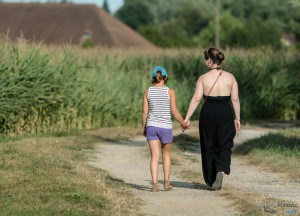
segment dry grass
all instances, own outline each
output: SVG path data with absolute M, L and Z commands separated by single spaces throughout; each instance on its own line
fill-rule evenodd
M 142 135 L 142 130 L 138 128 L 126 127 L 108 127 L 106 128 L 102 128 L 95 130 L 91 130 L 86 132 L 87 135 L 104 141 L 107 140 L 128 140 L 135 137 L 135 136 Z
M 85 149 L 92 149 L 94 144 L 99 141 L 97 138 L 89 135 L 85 136 L 55 137 L 40 138 L 36 137 L 16 141 L 0 142 L 0 192 L 1 190 L 0 201 L 1 215 L 132 215 L 136 213 L 139 200 L 132 195 L 129 187 L 120 180 L 109 176 L 107 172 L 103 170 L 90 167 L 86 163 L 86 157 L 82 150 Z
M 294 129 L 289 129 L 285 130 L 275 133 L 271 133 L 256 139 L 250 140 L 246 142 L 242 145 L 237 147 L 234 152 L 235 154 L 240 155 L 246 156 L 248 158 L 248 162 L 255 165 L 258 165 L 274 172 L 285 173 L 290 177 L 298 181 L 300 180 L 300 172 L 299 174 L 300 166 L 300 131 L 299 127 Z

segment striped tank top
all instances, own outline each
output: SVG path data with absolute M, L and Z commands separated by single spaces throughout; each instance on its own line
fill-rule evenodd
M 172 129 L 172 123 L 170 109 L 170 97 L 168 92 L 169 88 L 165 86 L 161 87 L 150 87 L 148 93 L 147 100 L 148 98 L 149 107 L 149 111 L 147 121 L 147 126 L 153 126 L 161 128 Z

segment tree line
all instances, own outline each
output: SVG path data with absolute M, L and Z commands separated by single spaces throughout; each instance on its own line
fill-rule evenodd
M 189 47 L 213 45 L 214 43 L 216 19 L 215 20 L 216 10 L 216 0 L 173 0 L 169 1 L 161 0 L 124 0 L 124 4 L 114 15 L 156 45 L 162 47 Z M 245 48 L 262 47 L 260 46 L 278 48 L 284 46 L 295 45 L 299 47 L 300 35 L 300 5 L 295 4 L 291 1 L 273 0 L 222 0 L 220 12 L 220 39 L 221 47 L 238 47 Z M 285 44 L 283 40 L 288 40 Z

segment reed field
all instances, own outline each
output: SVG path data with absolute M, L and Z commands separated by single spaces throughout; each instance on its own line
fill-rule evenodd
M 21 40 L 13 44 L 5 39 L 0 41 L 0 133 L 6 135 L 55 131 L 66 131 L 74 129 L 87 129 L 112 126 L 140 126 L 142 99 L 144 90 L 151 85 L 151 72 L 155 65 L 164 65 L 169 72 L 168 86 L 175 90 L 177 97 L 177 105 L 181 113 L 185 115 L 196 84 L 198 77 L 207 71 L 203 63 L 203 49 L 186 50 L 186 49 L 148 51 L 136 50 L 111 50 L 103 48 L 83 49 L 76 47 L 60 47 L 31 44 Z M 277 50 L 265 49 L 267 50 L 225 50 L 224 70 L 232 72 L 238 80 L 240 93 L 242 119 L 298 120 L 300 111 L 299 105 L 300 99 L 300 54 L 295 51 Z M 197 119 L 199 109 L 192 118 Z

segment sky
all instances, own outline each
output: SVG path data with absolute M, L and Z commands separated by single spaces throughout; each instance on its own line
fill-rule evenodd
M 113 13 L 123 5 L 124 0 L 107 0 L 109 7 L 110 11 Z M 103 5 L 104 0 L 70 0 L 71 2 L 81 4 L 95 4 L 99 7 L 102 7 Z M 43 3 L 47 2 L 51 2 L 52 1 L 51 0 L 4 0 L 2 2 L 20 3 L 35 2 L 39 2 Z M 55 1 L 59 2 L 62 0 L 52 0 L 53 1 Z

